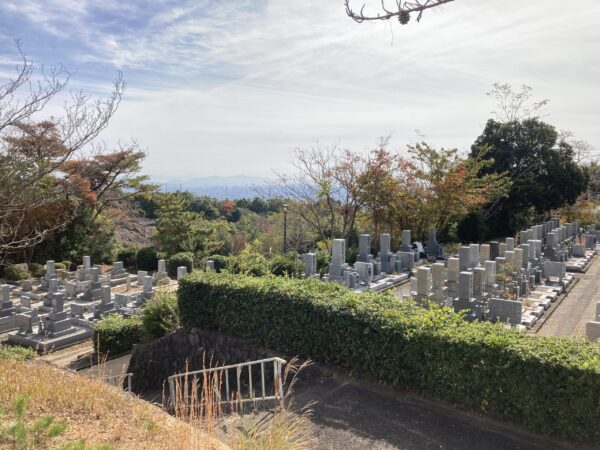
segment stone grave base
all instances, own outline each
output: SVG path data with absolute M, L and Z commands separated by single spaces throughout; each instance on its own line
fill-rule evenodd
M 580 273 L 585 273 L 588 267 L 591 260 L 596 253 L 595 251 L 588 250 L 585 257 L 572 257 L 567 260 L 566 264 L 566 268 L 567 272 Z
M 80 342 L 91 338 L 93 334 L 93 329 L 90 327 L 74 326 L 72 332 L 59 337 L 48 337 L 35 333 L 27 335 L 22 335 L 17 332 L 11 332 L 8 336 L 8 341 L 11 343 L 33 348 L 40 353 L 45 353 L 50 352 L 76 344 Z
M 17 324 L 16 323 L 16 317 L 13 313 L 13 315 L 6 317 L 4 317 L 0 318 L 0 333 L 2 333 L 14 330 L 18 328 Z
M 371 291 L 381 291 L 389 289 L 408 281 L 409 277 L 409 273 L 401 273 L 403 274 L 386 275 L 383 279 L 373 282 L 368 286 L 366 290 Z

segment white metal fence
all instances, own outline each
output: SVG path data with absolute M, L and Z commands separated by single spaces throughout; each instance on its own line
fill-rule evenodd
M 180 402 L 184 398 L 187 404 L 192 399 L 201 399 L 198 390 L 206 389 L 206 379 L 210 378 L 210 389 L 219 405 L 229 404 L 230 405 L 261 401 L 280 400 L 284 398 L 283 368 L 287 361 L 280 358 L 275 357 L 260 360 L 206 369 L 176 374 L 168 377 L 170 400 L 172 405 L 177 397 Z M 193 389 L 197 392 L 189 392 Z

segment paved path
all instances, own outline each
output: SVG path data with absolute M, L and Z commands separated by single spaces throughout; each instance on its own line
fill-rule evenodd
M 516 425 L 508 424 L 456 410 L 443 403 L 429 401 L 408 393 L 400 392 L 352 379 L 345 376 L 336 375 L 300 384 L 294 389 L 295 405 L 302 406 L 311 401 L 318 402 L 312 407 L 313 413 L 311 420 L 315 426 L 319 450 L 354 450 L 373 449 L 377 450 L 400 449 L 472 449 L 499 450 L 510 449 L 533 450 L 551 450 L 577 448 L 584 448 L 530 433 Z
M 593 319 L 595 314 L 596 303 L 600 301 L 600 257 L 596 256 L 590 265 L 587 272 L 583 274 L 577 274 L 579 281 L 567 296 L 540 328 L 537 333 L 544 335 L 567 336 L 586 336 L 585 332 L 586 322 Z

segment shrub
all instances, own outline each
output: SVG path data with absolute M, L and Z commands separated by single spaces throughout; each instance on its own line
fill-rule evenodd
M 65 261 L 61 261 L 61 264 L 65 266 L 65 270 L 70 271 L 72 270 L 72 266 L 73 264 L 72 262 L 68 260 L 63 260 Z
M 110 315 L 97 322 L 94 328 L 93 340 L 94 348 L 101 354 L 115 356 L 130 351 L 134 345 L 143 341 L 143 332 L 142 321 L 139 316 L 125 317 L 118 315 Z
M 165 291 L 160 291 L 155 294 L 153 298 L 144 305 L 142 312 L 142 323 L 144 334 L 147 339 L 155 339 L 163 336 L 167 333 L 176 330 L 179 326 L 179 312 L 176 295 Z
M 236 256 L 229 256 L 227 268 L 231 273 L 237 274 L 241 274 L 258 277 L 262 277 L 270 273 L 267 259 L 262 254 L 251 252 L 246 252 Z
M 289 254 L 287 255 L 278 255 L 272 258 L 269 263 L 270 272 L 275 275 L 278 276 L 299 277 L 303 273 L 304 267 L 302 262 L 301 262 L 296 254 Z
M 322 276 L 328 273 L 329 271 L 329 264 L 331 261 L 331 255 L 327 252 L 320 251 L 316 253 L 317 265 L 317 272 Z
M 4 271 L 4 277 L 6 281 L 11 281 L 16 282 L 29 279 L 31 277 L 31 273 L 26 271 L 22 270 L 15 266 L 7 266 Z
M 116 260 L 123 262 L 125 268 L 135 268 L 136 266 L 138 250 L 136 247 L 125 247 L 118 250 Z
M 167 262 L 167 271 L 170 277 L 176 277 L 177 273 L 177 267 L 184 266 L 187 268 L 188 273 L 192 272 L 194 260 L 194 255 L 189 252 L 181 252 L 183 253 L 178 253 L 170 257 Z
M 158 266 L 158 261 L 157 252 L 154 247 L 145 247 L 138 250 L 137 255 L 137 266 L 138 270 L 151 271 L 157 270 Z
M 5 360 L 7 359 L 23 361 L 32 359 L 36 357 L 36 354 L 34 350 L 30 348 L 15 346 L 0 345 L 0 360 Z
M 209 257 L 206 259 L 214 261 L 214 264 L 215 272 L 220 272 L 228 267 L 228 259 L 230 259 L 226 256 L 220 255 L 214 255 Z
M 275 349 L 285 354 L 300 355 L 349 369 L 355 374 L 377 379 L 401 388 L 406 388 L 500 418 L 514 421 L 536 431 L 600 443 L 600 407 L 600 346 L 583 340 L 561 337 L 534 336 L 486 322 L 469 323 L 447 308 L 423 309 L 411 301 L 403 301 L 390 294 L 355 293 L 333 283 L 272 277 L 263 278 L 196 272 L 181 281 L 177 291 L 182 325 L 220 330 Z
M 33 277 L 40 278 L 44 276 L 46 271 L 43 265 L 38 263 L 29 263 L 28 266 L 29 270 L 31 273 Z
M 55 269 L 58 270 L 66 270 L 66 268 L 65 264 L 61 263 L 55 263 Z

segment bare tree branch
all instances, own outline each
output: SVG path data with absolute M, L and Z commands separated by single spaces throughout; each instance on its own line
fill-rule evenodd
M 411 13 L 418 13 L 416 21 L 420 22 L 424 11 L 433 8 L 438 7 L 451 2 L 455 0 L 420 0 L 409 2 L 410 1 L 395 0 L 393 9 L 389 9 L 386 5 L 385 0 L 381 0 L 381 12 L 375 15 L 365 14 L 365 10 L 366 4 L 363 4 L 359 12 L 354 11 L 350 5 L 350 0 L 344 0 L 345 7 L 347 15 L 354 20 L 359 23 L 366 21 L 370 21 L 389 20 L 393 18 L 398 18 L 399 22 L 404 25 L 410 21 Z

